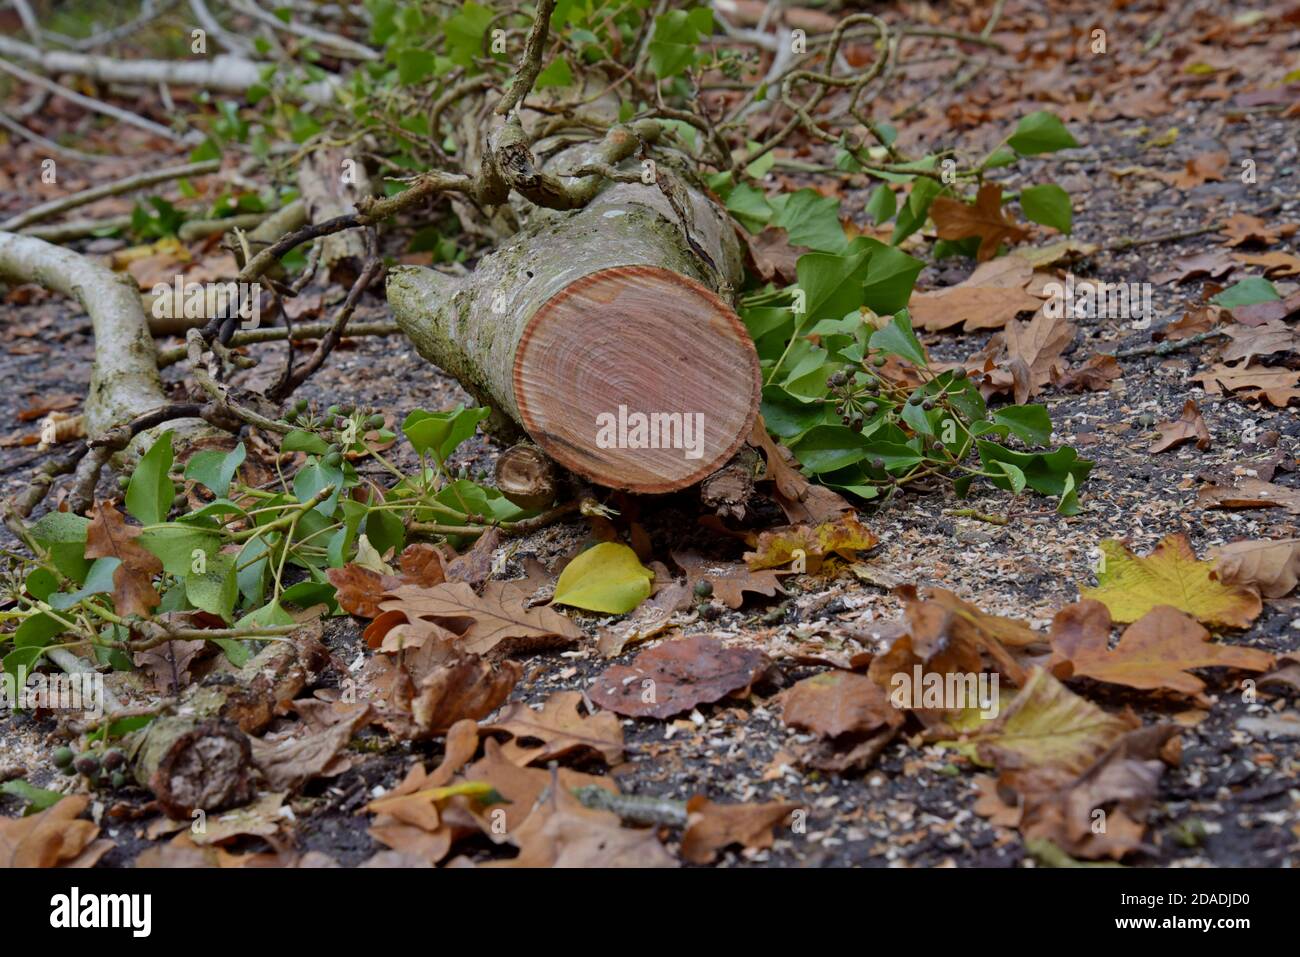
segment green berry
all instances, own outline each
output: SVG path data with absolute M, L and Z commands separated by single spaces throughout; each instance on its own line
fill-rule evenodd
M 698 598 L 707 599 L 713 595 L 714 589 L 712 583 L 707 580 L 699 580 L 694 587 L 694 593 Z
M 127 780 L 126 775 L 121 771 L 115 771 L 110 778 L 110 782 L 113 789 L 119 790 L 126 786 Z
M 342 461 L 342 453 L 336 450 L 327 453 L 322 460 L 323 464 L 330 467 L 337 467 L 341 465 Z
M 335 417 L 340 414 L 340 407 L 337 405 L 330 405 L 326 410 L 326 416 Z
M 128 474 L 123 473 L 117 476 L 117 483 L 120 488 L 125 489 L 129 486 L 132 477 Z
M 887 362 L 887 358 L 884 356 L 877 356 L 872 360 L 874 366 L 878 368 L 883 367 Z
M 968 376 L 967 370 L 963 367 L 959 367 L 952 371 L 952 379 L 956 381 L 964 380 Z
M 61 769 L 70 767 L 75 757 L 73 750 L 67 746 L 62 746 L 53 751 L 53 762 L 55 766 Z
M 373 414 L 366 420 L 365 424 L 368 429 L 376 430 L 384 427 L 385 423 L 385 417 L 381 414 Z
M 73 765 L 76 771 L 88 777 L 93 775 L 98 772 L 100 765 L 98 757 L 94 754 L 90 752 L 85 752 L 76 759 Z

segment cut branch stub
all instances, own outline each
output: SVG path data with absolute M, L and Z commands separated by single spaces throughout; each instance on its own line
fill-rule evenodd
M 480 401 L 517 423 L 550 458 L 595 484 L 641 493 L 665 493 L 693 485 L 723 465 L 743 443 L 756 416 L 761 387 L 757 354 L 742 322 L 717 291 L 740 282 L 741 262 L 738 244 L 727 214 L 698 189 L 683 190 L 677 210 L 656 185 L 620 183 L 602 192 L 583 208 L 570 213 L 533 209 L 523 230 L 481 263 L 471 276 L 453 278 L 422 267 L 396 267 L 389 273 L 388 296 L 395 317 L 421 354 L 457 378 Z

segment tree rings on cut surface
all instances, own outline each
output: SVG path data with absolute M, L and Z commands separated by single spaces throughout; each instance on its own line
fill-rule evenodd
M 513 365 L 513 390 L 523 427 L 550 457 L 568 469 L 599 484 L 640 493 L 667 493 L 695 484 L 724 465 L 739 448 L 752 428 L 761 392 L 758 357 L 745 327 L 732 309 L 705 286 L 678 273 L 654 266 L 623 266 L 596 271 L 573 282 L 540 306 L 522 333 Z

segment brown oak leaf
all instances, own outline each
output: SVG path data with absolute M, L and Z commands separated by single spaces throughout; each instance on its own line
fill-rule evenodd
M 746 690 L 767 668 L 767 657 L 757 649 L 725 646 L 717 639 L 706 635 L 694 635 L 686 638 L 667 641 L 640 653 L 629 665 L 614 665 L 598 676 L 589 692 L 591 699 L 600 706 L 621 715 L 665 719 L 701 704 L 714 702 L 730 694 Z
M 1008 219 L 1002 208 L 1002 191 L 999 185 L 985 182 L 979 189 L 974 205 L 942 196 L 936 198 L 931 206 L 930 214 L 936 226 L 936 233 L 939 238 L 953 241 L 976 237 L 980 239 L 976 260 L 984 262 L 993 258 L 1002 244 L 1020 242 L 1029 236 L 1029 230 Z
M 1157 453 L 1175 448 L 1185 443 L 1195 441 L 1197 449 L 1204 451 L 1211 447 L 1211 437 L 1207 426 L 1194 400 L 1187 399 L 1180 418 L 1156 425 L 1161 433 L 1152 446 L 1151 451 Z
M 146 616 L 162 601 L 153 585 L 153 578 L 164 570 L 161 560 L 134 540 L 144 531 L 140 527 L 128 525 L 120 512 L 110 502 L 98 502 L 91 512 L 91 523 L 87 528 L 86 558 L 116 558 L 121 562 L 113 574 L 114 591 L 113 595 L 115 611 L 121 616 L 137 615 Z

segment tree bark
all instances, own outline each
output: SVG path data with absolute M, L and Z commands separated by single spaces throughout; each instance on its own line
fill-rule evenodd
M 613 184 L 572 213 L 530 206 L 523 210 L 527 225 L 465 277 L 452 277 L 424 267 L 396 267 L 389 272 L 388 297 L 395 317 L 421 354 L 458 379 L 477 399 L 520 427 L 556 462 L 596 484 L 641 493 L 666 493 L 698 482 L 726 463 L 746 439 L 756 414 L 761 388 L 757 355 L 745 328 L 725 298 L 741 279 L 742 257 L 730 218 L 705 192 L 661 167 L 656 184 L 635 181 L 643 166 L 629 159 Z M 534 195 L 551 206 L 556 181 L 567 190 L 561 201 L 581 192 L 584 180 L 562 174 L 582 168 L 592 155 L 590 144 L 563 151 L 546 164 L 546 175 L 529 168 L 507 169 L 517 193 Z M 637 431 L 638 413 L 647 417 L 645 430 Z

